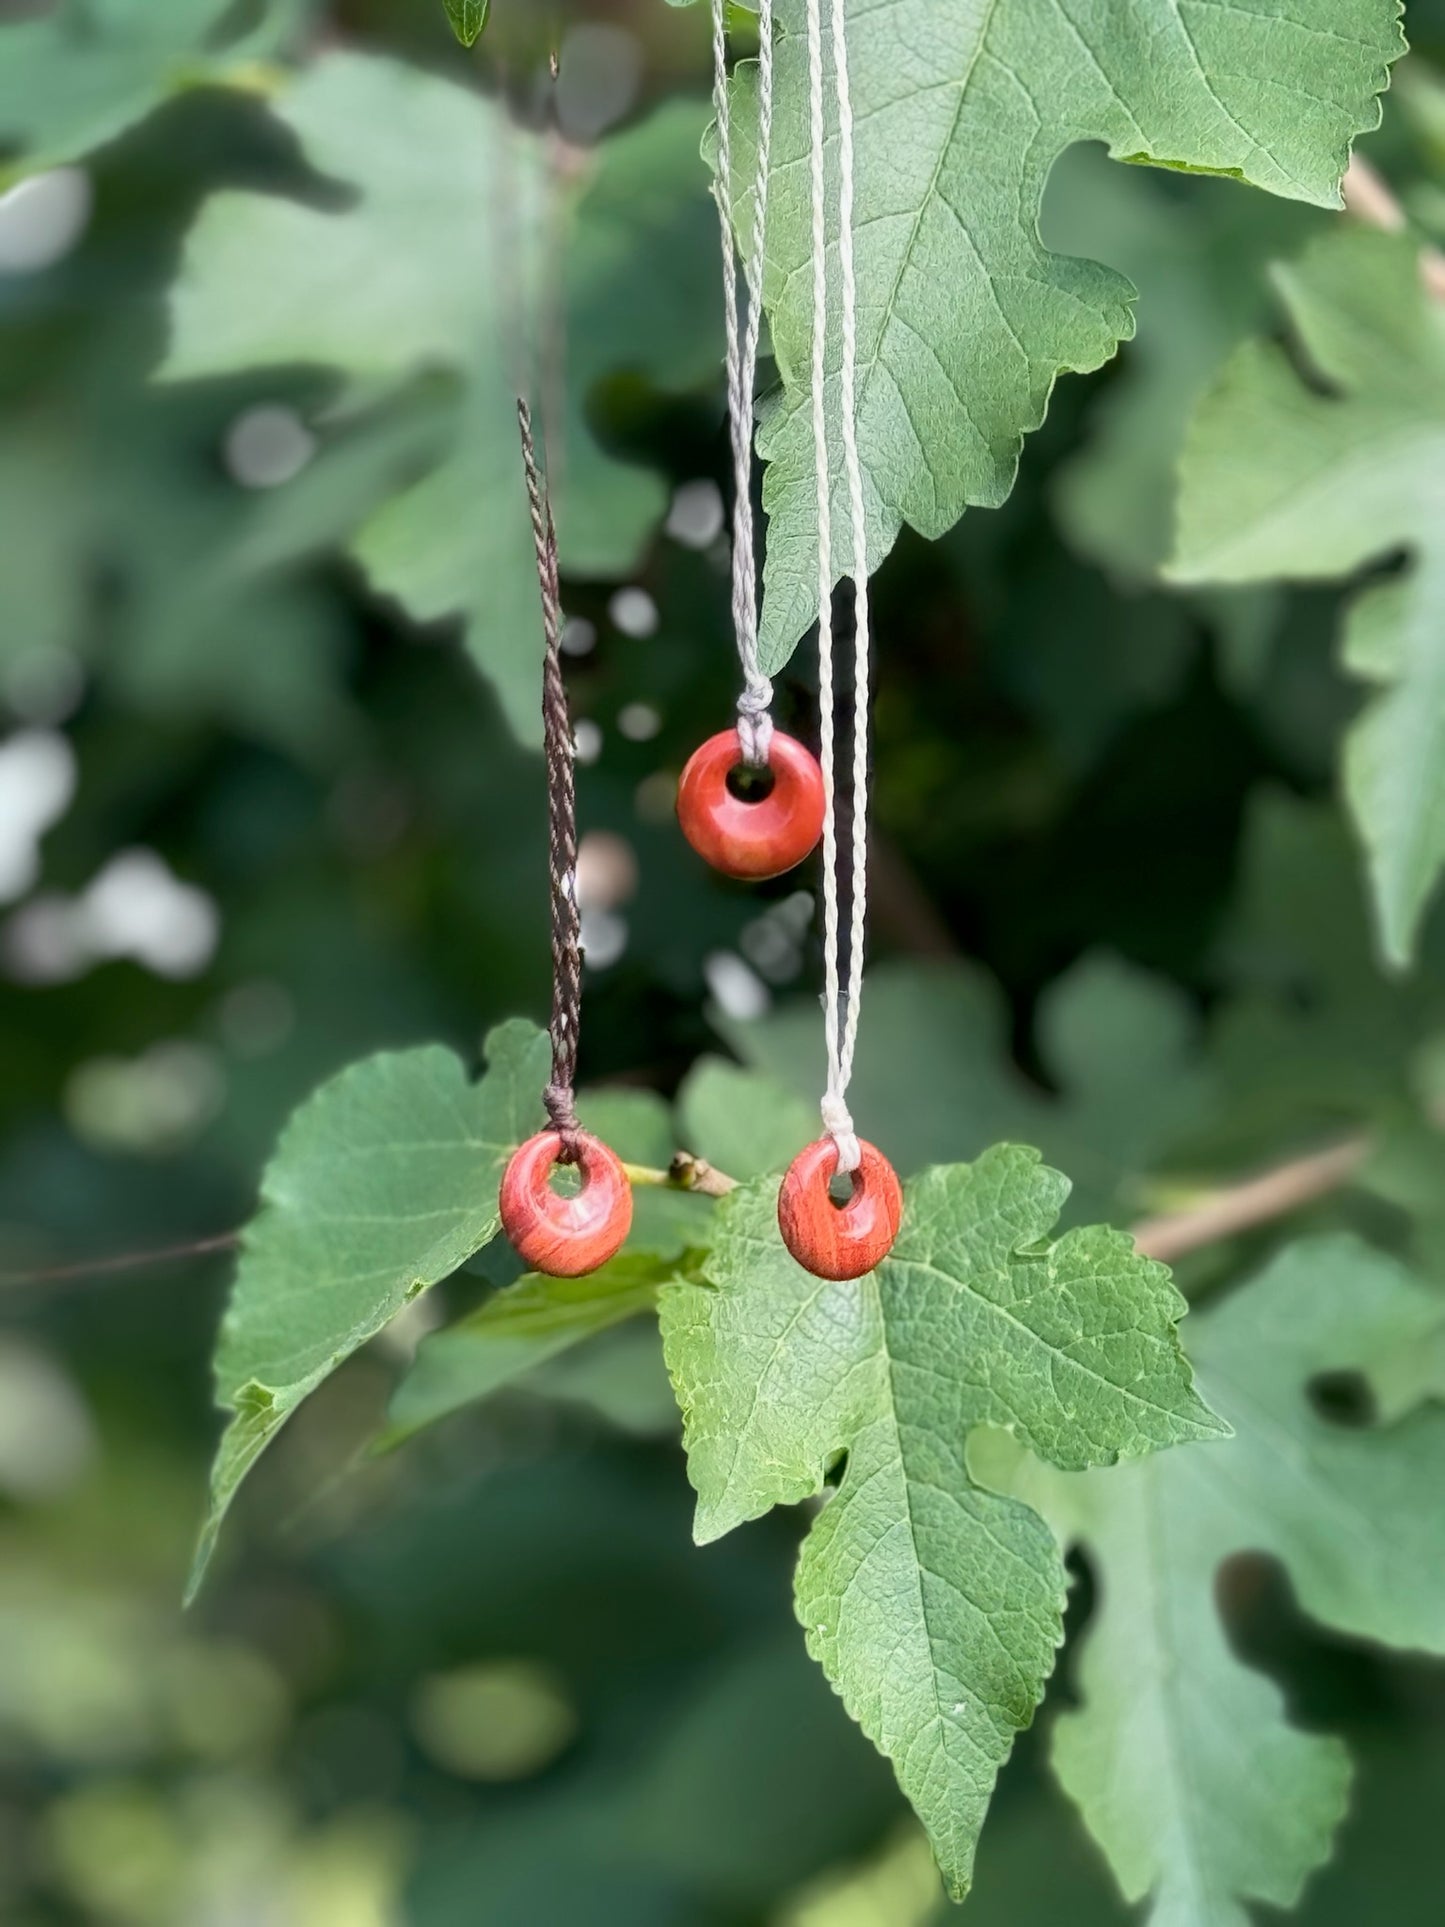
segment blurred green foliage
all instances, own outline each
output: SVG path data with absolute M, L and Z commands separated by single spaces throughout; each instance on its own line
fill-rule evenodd
M 946 1909 L 894 1780 L 807 1658 L 786 1603 L 805 1518 L 777 1513 L 700 1552 L 652 1326 L 641 1317 L 531 1367 L 384 1456 L 370 1450 L 414 1353 L 442 1378 L 439 1321 L 473 1334 L 514 1274 L 494 1247 L 401 1317 L 303 1406 L 240 1498 L 211 1588 L 187 1617 L 178 1604 L 216 1432 L 207 1366 L 231 1270 L 219 1255 L 68 1278 L 49 1271 L 231 1231 L 288 1112 L 351 1059 L 440 1040 L 475 1065 L 487 1026 L 547 1007 L 542 775 L 460 641 L 465 619 L 526 665 L 531 608 L 492 568 L 487 491 L 467 369 L 487 234 L 356 226 L 357 186 L 440 152 L 381 114 L 340 169 L 312 149 L 279 73 L 376 70 L 425 103 L 467 88 L 466 127 L 497 120 L 494 47 L 522 111 L 541 48 L 537 9 L 497 0 L 478 63 L 434 2 L 250 5 L 70 0 L 0 18 L 0 307 L 0 783 L 18 854 L 0 879 L 5 1071 L 0 1099 L 0 1917 L 21 1927 L 262 1919 L 289 1927 L 552 1927 L 926 1927 Z M 1131 1221 L 1343 1134 L 1372 1136 L 1355 1180 L 1291 1218 L 1193 1253 L 1179 1274 L 1256 1365 L 1252 1275 L 1303 1232 L 1362 1258 L 1295 1274 L 1338 1313 L 1382 1266 L 1424 1295 L 1445 1290 L 1438 1107 L 1445 929 L 1428 909 L 1413 969 L 1386 975 L 1334 772 L 1361 691 L 1336 662 L 1337 590 L 1175 591 L 1158 582 L 1182 425 L 1241 336 L 1279 327 L 1268 275 L 1338 218 L 1208 179 L 1119 168 L 1078 147 L 1054 168 L 1043 213 L 1048 245 L 1127 273 L 1141 290 L 1141 337 L 1099 373 L 1059 388 L 1009 501 L 929 546 L 906 532 L 878 577 L 875 958 L 859 1064 L 857 1111 L 905 1171 L 1021 1137 L 1076 1180 L 1065 1222 Z M 704 10 L 602 0 L 556 8 L 577 66 L 606 80 L 623 133 L 585 184 L 569 437 L 618 480 L 618 536 L 579 556 L 566 585 L 575 714 L 598 731 L 580 802 L 599 865 L 583 1066 L 607 1127 L 651 1164 L 675 1135 L 742 1177 L 774 1167 L 808 1127 L 819 1078 L 815 930 L 793 880 L 745 893 L 702 872 L 670 825 L 670 778 L 734 696 L 723 564 L 704 489 L 725 475 L 712 240 L 696 149 L 706 75 Z M 1287 1493 L 1184 1603 L 1227 1637 L 1236 1685 L 1287 1705 L 1296 1744 L 1355 1767 L 1334 1865 L 1304 1889 L 1306 1927 L 1439 1919 L 1434 1819 L 1445 1761 L 1441 1671 L 1370 1640 L 1432 1645 L 1435 1633 L 1323 1607 L 1289 1556 L 1309 1512 Z M 967 1908 L 982 1927 L 1132 1918 L 1048 1763 L 1056 1729 L 1075 1760 L 1118 1582 L 1106 1532 L 1077 1552 L 1062 1675 L 1001 1779 Z M 1385 1359 L 1348 1354 L 1331 1449 L 1400 1460 L 1400 1534 L 1418 1517 L 1440 1350 L 1414 1329 Z M 206 293 L 247 347 L 178 375 L 203 255 L 235 223 L 320 220 L 356 254 L 309 261 L 346 299 L 308 314 L 252 239 Z M 1445 228 L 1445 148 L 1419 54 L 1370 153 L 1423 231 Z M 363 532 L 419 498 L 442 586 L 387 583 Z M 434 356 L 386 320 L 411 311 L 397 262 L 436 251 L 459 300 Z M 615 303 L 614 225 L 647 188 L 670 280 Z M 338 311 L 371 328 L 367 357 L 255 340 L 281 299 L 316 331 Z M 658 1198 L 650 1248 L 694 1242 L 706 1205 Z M 154 852 L 145 916 L 122 901 L 109 865 Z M 806 650 L 780 685 L 780 717 L 811 728 Z M 1445 59 L 1445 8 L 1409 0 L 1411 39 Z M 154 947 L 161 907 L 191 934 L 179 953 Z M 1227 1793 L 1272 1799 L 1246 1760 Z M 1190 1478 L 1183 1451 L 1138 1476 Z M 626 353 L 643 316 L 656 358 Z

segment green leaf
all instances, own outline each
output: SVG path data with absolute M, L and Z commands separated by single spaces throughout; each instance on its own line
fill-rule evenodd
M 446 376 L 426 377 L 366 411 L 316 407 L 290 377 L 242 397 L 236 387 L 157 394 L 148 379 L 156 358 L 155 319 L 171 263 L 140 242 L 124 184 L 134 169 L 121 159 L 103 170 L 121 198 L 114 217 L 124 224 L 79 268 L 92 291 L 81 316 L 64 290 L 68 272 L 39 278 L 9 316 L 0 480 L 0 521 L 10 533 L 10 566 L 0 569 L 0 666 L 59 649 L 74 655 L 125 708 L 174 723 L 199 717 L 280 743 L 313 763 L 330 746 L 355 745 L 360 719 L 345 672 L 356 629 L 350 608 L 317 574 L 316 556 L 337 546 L 373 508 L 412 479 L 450 432 L 456 383 Z M 296 404 L 308 418 L 311 452 L 291 478 L 266 488 L 244 487 L 217 457 L 246 401 Z
M 191 1592 L 200 1584 L 224 1517 L 244 1476 L 301 1401 L 420 1292 L 445 1277 L 498 1233 L 498 1185 L 508 1152 L 542 1122 L 539 1091 L 549 1075 L 548 1040 L 530 1024 L 514 1020 L 490 1034 L 487 1073 L 472 1084 L 456 1056 L 439 1047 L 382 1055 L 352 1066 L 319 1090 L 290 1120 L 263 1175 L 260 1211 L 249 1227 L 214 1363 L 218 1403 L 233 1414 L 213 1465 L 210 1508 L 192 1569 Z
M 625 1163 L 656 1171 L 666 1171 L 677 1148 L 669 1106 L 652 1091 L 606 1088 L 581 1092 L 577 1112 L 585 1128 L 604 1139 Z M 709 1199 L 654 1183 L 634 1184 L 632 1226 L 627 1250 L 669 1259 L 679 1256 L 685 1249 L 706 1244 L 711 1238 L 712 1206 Z
M 1021 1138 L 1041 1145 L 1046 1157 L 1068 1167 L 1077 1185 L 1070 1216 L 1137 1207 L 1139 1181 L 1176 1137 L 1209 1114 L 1211 1092 L 1198 1067 L 1192 1016 L 1176 990 L 1108 956 L 1086 957 L 1047 990 L 1039 1006 L 1039 1048 L 1059 1095 L 1047 1096 L 1020 1074 L 1012 1058 L 1008 1015 L 997 986 L 974 966 L 885 964 L 868 975 L 867 1007 L 850 1095 L 860 1126 L 906 1175 L 927 1163 L 968 1157 L 999 1137 Z M 779 1082 L 793 1094 L 792 1153 L 818 1133 L 816 1101 L 824 1073 L 816 1000 L 798 1000 L 755 1023 L 725 1022 L 727 1040 L 768 1080 L 747 1098 L 740 1084 L 734 1097 L 733 1140 L 747 1133 L 749 1112 L 760 1144 L 783 1117 L 771 1085 Z M 707 1123 L 719 1151 L 723 1124 L 715 1102 Z M 732 1172 L 719 1154 L 704 1152 Z
M 1137 288 L 1147 326 L 1121 352 L 1118 373 L 1102 384 L 1086 418 L 1086 441 L 1054 473 L 1050 491 L 1062 529 L 1078 553 L 1103 565 L 1126 586 L 1153 578 L 1171 551 L 1176 457 L 1190 412 L 1230 351 L 1268 316 L 1268 265 L 1329 221 L 1326 214 L 1265 195 L 1236 193 L 1229 182 L 1189 181 L 1143 169 L 1113 167 L 1101 148 L 1080 146 L 1063 155 L 1050 180 L 1044 218 L 1047 243 L 1063 253 L 1098 258 L 1121 270 Z
M 436 441 L 448 397 L 428 383 L 358 418 L 321 426 L 313 458 L 291 479 L 262 491 L 241 488 L 195 451 L 220 429 L 213 406 L 191 408 L 172 396 L 164 407 L 139 384 L 141 372 L 107 349 L 86 359 L 86 396 L 49 395 L 7 416 L 0 465 L 0 518 L 14 533 L 15 566 L 0 575 L 0 663 L 36 649 L 64 648 L 85 662 L 128 707 L 170 718 L 200 714 L 263 736 L 306 756 L 356 721 L 338 664 L 347 644 L 346 625 L 307 574 L 318 552 L 344 538 L 360 516 L 407 480 Z
M 680 1428 L 679 1412 L 665 1365 L 655 1319 L 644 1317 L 623 1323 L 585 1344 L 558 1353 L 537 1367 L 526 1379 L 526 1390 L 547 1399 L 584 1408 L 616 1430 L 637 1438 L 675 1440 Z
M 588 1131 L 605 1139 L 618 1156 L 627 1163 L 665 1169 L 676 1149 L 669 1106 L 659 1095 L 647 1089 L 610 1086 L 587 1089 L 578 1095 L 578 1117 Z
M 1420 283 L 1416 245 L 1404 238 L 1345 228 L 1320 241 L 1275 278 L 1313 379 L 1303 379 L 1282 347 L 1253 342 L 1237 352 L 1195 416 L 1183 454 L 1177 551 L 1169 575 L 1179 582 L 1338 581 L 1404 547 L 1413 557 L 1407 573 L 1357 600 L 1345 632 L 1345 665 L 1380 690 L 1348 733 L 1344 788 L 1367 848 L 1383 949 L 1396 965 L 1411 959 L 1423 909 L 1445 861 L 1445 547 L 1441 539 L 1445 479 L 1445 316 Z
M 411 1368 L 396 1389 L 389 1406 L 387 1430 L 377 1444 L 385 1451 L 460 1408 L 485 1398 L 588 1339 L 654 1307 L 659 1285 L 677 1275 L 677 1263 L 646 1253 L 624 1252 L 587 1278 L 563 1279 L 534 1275 L 493 1296 L 469 1316 L 423 1340 Z
M 777 1927 L 846 1927 L 847 1922 L 886 1921 L 890 1927 L 937 1927 L 940 1909 L 936 1868 L 925 1836 L 914 1826 L 906 1823 L 888 1840 L 881 1853 L 861 1863 L 822 1875 L 791 1902 Z
M 87 604 L 85 580 L 75 561 L 90 536 L 82 470 L 76 448 L 47 421 L 28 420 L 8 412 L 0 448 L 0 514 L 9 533 L 7 566 L 0 578 L 0 656 L 7 664 L 29 647 L 48 652 L 71 645 L 83 630 Z
M 447 15 L 458 41 L 466 48 L 474 46 L 486 26 L 490 10 L 491 0 L 444 0 Z
M 818 1136 L 821 1128 L 816 1106 L 775 1079 L 715 1057 L 704 1057 L 694 1064 L 678 1095 L 681 1132 L 688 1147 L 720 1171 L 741 1181 L 783 1168 L 802 1147 Z
M 434 445 L 446 398 L 430 383 L 394 403 L 321 428 L 316 453 L 296 477 L 263 491 L 199 487 L 190 471 L 101 474 L 91 540 L 102 553 L 121 551 L 134 589 L 110 648 L 101 625 L 91 622 L 74 638 L 133 704 L 162 713 L 197 712 L 227 718 L 303 751 L 312 747 L 326 724 L 349 718 L 338 662 L 344 643 L 326 633 L 337 626 L 307 574 L 317 555 L 346 536 L 356 519 L 405 480 Z M 194 639 L 204 631 L 208 647 L 198 650 Z
M 667 501 L 660 478 L 603 453 L 586 414 L 602 379 L 629 370 L 664 388 L 687 389 L 713 377 L 718 359 L 715 245 L 698 147 L 703 111 L 692 102 L 673 102 L 606 142 L 550 188 L 544 146 L 511 124 L 497 102 L 384 59 L 332 53 L 320 59 L 272 106 L 313 169 L 353 191 L 355 202 L 336 212 L 275 195 L 224 191 L 207 202 L 189 239 L 174 300 L 171 350 L 163 372 L 172 380 L 305 363 L 339 369 L 367 392 L 402 382 L 423 366 L 454 370 L 462 382 L 450 441 L 428 471 L 360 523 L 352 549 L 376 589 L 423 623 L 462 615 L 469 651 L 496 688 L 512 727 L 526 742 L 540 742 L 540 615 L 515 416 L 518 343 L 544 339 L 539 289 L 551 270 L 537 256 L 555 243 L 562 264 L 567 386 L 552 456 L 563 569 L 600 577 L 623 575 L 635 564 Z M 554 190 L 560 201 L 555 222 L 544 204 Z
M 1325 1860 L 1346 1803 L 1350 1766 L 1340 1741 L 1291 1727 L 1278 1689 L 1236 1657 L 1219 1617 L 1215 1594 L 1220 1563 L 1237 1552 L 1265 1552 L 1282 1560 L 1303 1609 L 1342 1633 L 1432 1652 L 1445 1652 L 1445 1601 L 1439 1584 L 1445 1534 L 1438 1498 L 1445 1475 L 1445 1410 L 1419 1406 L 1391 1425 L 1344 1425 L 1323 1416 L 1310 1387 L 1344 1372 L 1395 1395 L 1400 1358 L 1439 1341 L 1445 1302 L 1389 1259 L 1344 1236 L 1299 1242 L 1217 1310 L 1191 1318 L 1190 1350 L 1204 1394 L 1235 1427 L 1234 1438 L 1206 1452 L 1171 1454 L 1108 1475 L 1066 1475 L 1026 1462 L 999 1479 L 1014 1450 L 1005 1443 L 974 1453 L 975 1470 L 1046 1512 L 1064 1540 L 1084 1539 L 1096 1563 L 1102 1601 L 1085 1639 L 1081 1669 L 1082 1709 L 1061 1716 L 1054 1737 L 1054 1767 L 1105 1850 L 1128 1900 L 1153 1894 L 1152 1927 L 1247 1927 L 1246 1900 L 1291 1906 L 1310 1871 Z
M 259 85 L 269 78 L 255 63 L 273 50 L 295 23 L 295 0 L 264 6 L 261 20 L 239 37 L 216 38 L 236 9 L 228 0 L 63 0 L 41 18 L 0 27 L 0 149 L 18 148 L 22 159 L 0 166 L 0 186 L 17 176 L 56 167 L 118 137 L 171 95 L 204 84 Z
M 867 1749 L 854 1746 L 836 1700 L 809 1664 L 781 1615 L 763 1640 L 742 1644 L 735 1632 L 663 1728 L 661 1738 L 630 1784 L 617 1790 L 602 1814 L 609 1858 L 631 1857 L 650 1870 L 667 1869 L 686 1881 L 694 1898 L 678 1911 L 648 1918 L 658 1927 L 666 1920 L 687 1927 L 710 1918 L 778 1922 L 774 1907 L 777 1891 L 830 1855 L 852 1857 L 893 1805 L 885 1767 Z M 765 1774 L 766 1796 L 755 1797 L 759 1769 Z
M 704 1543 L 773 1507 L 817 1495 L 837 1455 L 848 1455 L 841 1487 L 810 1529 L 797 1570 L 796 1605 L 810 1648 L 863 1728 L 887 1756 L 929 1832 L 951 1890 L 964 1893 L 994 1777 L 1041 1695 L 1061 1633 L 1064 1571 L 1042 1522 L 1025 1507 L 982 1490 L 969 1479 L 962 1454 L 970 1426 L 1002 1425 L 1060 1466 L 1105 1465 L 1176 1441 L 1217 1437 L 1224 1429 L 1194 1394 L 1174 1329 L 1183 1306 L 1163 1267 L 1138 1257 L 1126 1235 L 1096 1226 L 1047 1242 L 1069 1185 L 1028 1150 L 1004 1145 L 968 1165 L 932 1169 L 907 1187 L 903 1228 L 891 1258 L 862 1281 L 821 1282 L 792 1261 L 777 1232 L 775 1186 L 760 1181 L 724 1199 L 704 1284 L 668 1286 L 660 1301 L 665 1354 L 682 1405 L 690 1476 L 699 1496 L 695 1534 Z
M 1038 239 L 1039 208 L 1051 166 L 1072 142 L 1102 140 L 1115 158 L 1234 176 L 1288 197 L 1334 207 L 1352 136 L 1375 125 L 1390 63 L 1404 51 L 1397 0 L 1235 0 L 1139 0 L 1125 8 L 1103 0 L 998 0 L 986 7 L 959 7 L 954 0 L 857 0 L 848 8 L 857 135 L 858 427 L 867 498 L 869 563 L 877 566 L 905 523 L 936 538 L 971 504 L 999 505 L 1012 487 L 1024 433 L 1038 426 L 1060 373 L 1097 368 L 1133 330 L 1130 284 L 1096 263 L 1049 254 Z M 816 512 L 809 396 L 811 309 L 808 108 L 803 0 L 782 0 L 766 294 L 782 391 L 764 406 L 759 446 L 770 465 L 764 489 L 769 522 L 763 656 L 770 670 L 780 666 L 816 613 Z M 733 195 L 740 233 L 750 232 L 749 182 L 755 166 L 756 68 L 740 73 Z M 827 356 L 831 459 L 841 464 L 837 295 Z M 834 476 L 834 569 L 853 567 L 842 468 Z
M 597 1272 L 576 1280 L 529 1275 L 491 1297 L 473 1313 L 422 1341 L 411 1367 L 393 1394 L 378 1450 L 389 1450 L 425 1427 L 521 1378 L 554 1396 L 583 1397 L 611 1416 L 636 1408 L 651 1425 L 657 1412 L 651 1361 L 644 1357 L 618 1357 L 624 1383 L 612 1387 L 602 1361 L 594 1372 L 572 1355 L 589 1340 L 655 1307 L 658 1287 L 681 1274 L 683 1253 L 710 1241 L 714 1208 L 710 1199 L 644 1183 L 633 1188 L 633 1226 L 625 1250 Z M 676 1148 L 669 1106 L 649 1090 L 604 1088 L 582 1093 L 578 1103 L 579 1120 L 629 1164 L 665 1170 Z
M 1257 794 L 1246 820 L 1235 909 L 1221 935 L 1218 961 L 1235 991 L 1212 1018 L 1210 1055 L 1227 1098 L 1219 1119 L 1228 1136 L 1217 1148 L 1218 1170 L 1235 1172 L 1278 1159 L 1280 1145 L 1330 1141 L 1348 1121 L 1374 1131 L 1384 1117 L 1404 1118 L 1419 1106 L 1408 1070 L 1420 1037 L 1440 1025 L 1440 974 L 1431 952 L 1431 968 L 1406 978 L 1382 976 L 1375 957 L 1364 879 L 1349 826 L 1329 805 L 1270 790 Z

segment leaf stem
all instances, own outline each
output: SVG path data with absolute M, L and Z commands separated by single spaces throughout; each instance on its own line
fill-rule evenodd
M 623 1167 L 631 1184 L 635 1186 L 668 1188 L 719 1199 L 738 1187 L 737 1180 L 716 1169 L 704 1160 L 679 1149 L 665 1170 L 628 1164 Z

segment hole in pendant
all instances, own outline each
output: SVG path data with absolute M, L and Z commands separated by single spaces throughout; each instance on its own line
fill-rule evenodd
M 862 1182 L 861 1173 L 857 1171 L 848 1174 L 837 1170 L 829 1181 L 827 1189 L 830 1203 L 837 1209 L 841 1210 L 847 1207 L 859 1192 Z
M 563 1198 L 574 1198 L 583 1188 L 583 1176 L 580 1166 L 576 1164 L 565 1164 L 559 1161 L 553 1165 L 549 1175 L 549 1187 L 556 1196 Z
M 739 762 L 729 771 L 726 782 L 729 793 L 737 800 L 750 804 L 760 803 L 770 796 L 775 786 L 776 776 L 770 765 L 754 766 Z

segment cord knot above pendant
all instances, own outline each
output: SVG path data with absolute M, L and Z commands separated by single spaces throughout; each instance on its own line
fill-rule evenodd
M 862 1157 L 860 1142 L 856 1135 L 852 1115 L 845 1099 L 840 1095 L 826 1092 L 820 1103 L 820 1114 L 825 1131 L 837 1148 L 837 1171 L 842 1174 L 850 1174 L 858 1170 Z
M 759 673 L 749 675 L 746 686 L 737 703 L 737 734 L 742 760 L 749 768 L 764 768 L 769 764 L 774 725 L 770 712 L 774 694 L 771 681 Z

